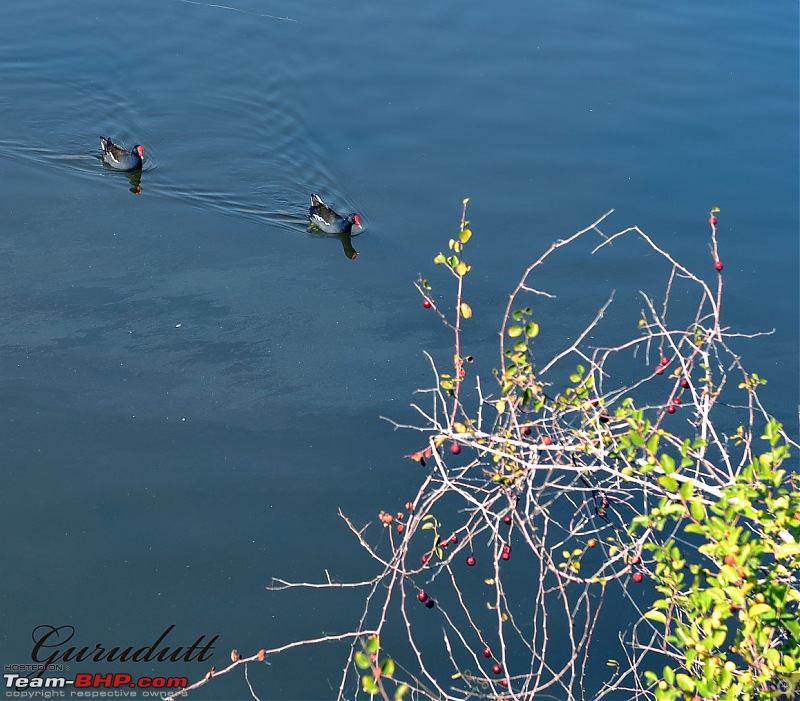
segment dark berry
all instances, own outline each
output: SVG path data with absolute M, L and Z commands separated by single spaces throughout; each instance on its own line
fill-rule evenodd
M 450 542 L 450 543 L 455 544 L 457 544 L 459 541 L 458 537 L 455 534 L 451 537 Z
M 504 524 L 509 525 L 511 525 L 513 519 L 512 518 L 510 515 L 506 515 L 503 519 Z
M 425 564 L 429 561 L 430 556 L 427 554 L 421 556 L 421 561 L 424 565 Z
M 690 384 L 688 379 L 684 378 L 681 382 L 681 387 L 685 389 L 689 387 Z
M 492 668 L 492 672 L 497 675 L 501 674 L 502 670 L 502 668 L 499 664 L 495 664 Z
M 476 563 L 476 559 L 475 557 L 470 555 L 466 560 L 466 564 L 471 567 L 475 565 Z
M 422 603 L 424 603 L 428 600 L 428 596 L 426 592 L 424 591 L 420 591 L 417 596 L 418 600 Z
M 428 598 L 425 603 L 426 608 L 432 609 L 435 605 L 435 600 Z
M 485 648 L 483 651 L 483 655 L 486 659 L 487 658 L 491 657 L 491 653 L 492 654 L 489 648 Z
M 524 435 L 531 435 L 532 431 L 530 426 L 525 426 L 521 428 L 521 433 Z

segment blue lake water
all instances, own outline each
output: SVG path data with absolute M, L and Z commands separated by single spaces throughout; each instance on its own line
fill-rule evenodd
M 453 356 L 444 326 L 422 308 L 412 284 L 418 273 L 435 279 L 433 258 L 458 228 L 462 198 L 471 197 L 472 251 L 470 351 L 487 371 L 497 361 L 496 336 L 507 295 L 526 265 L 550 244 L 614 209 L 607 234 L 636 224 L 708 281 L 716 276 L 708 252 L 708 211 L 718 205 L 726 290 L 725 323 L 744 332 L 776 329 L 774 334 L 737 347 L 749 368 L 770 380 L 763 395 L 768 407 L 797 434 L 798 373 L 798 9 L 793 3 L 771 8 L 717 2 L 405 3 L 400 6 L 344 2 L 203 4 L 180 0 L 32 2 L 0 4 L 0 440 L 4 488 L 0 500 L 0 659 L 3 664 L 30 662 L 31 633 L 38 625 L 75 626 L 75 644 L 146 645 L 173 623 L 175 645 L 218 634 L 218 668 L 234 646 L 245 653 L 356 624 L 355 601 L 265 592 L 272 577 L 320 581 L 326 569 L 341 580 L 369 577 L 373 570 L 337 516 L 339 507 L 360 525 L 406 502 L 425 471 L 401 456 L 419 448 L 417 435 L 393 430 L 380 416 L 411 423 L 413 391 L 433 382 L 423 349 L 445 363 Z M 584 251 L 568 254 L 554 277 L 562 283 L 558 308 L 539 320 L 541 356 L 562 348 L 614 288 L 623 306 L 641 290 L 662 294 L 642 248 L 617 244 L 614 265 L 588 263 Z M 261 699 L 330 698 L 338 685 L 343 650 L 334 647 L 280 657 L 257 677 Z M 344 211 L 359 211 L 368 226 L 350 242 L 360 255 L 351 261 L 338 237 L 308 234 L 303 217 L 312 191 Z M 100 135 L 145 147 L 146 165 L 139 183 L 100 165 Z M 233 674 L 194 694 L 195 698 L 247 698 L 242 677 Z M 207 667 L 175 666 L 196 679 Z

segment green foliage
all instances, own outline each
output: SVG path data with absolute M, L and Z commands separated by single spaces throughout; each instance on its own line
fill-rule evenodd
M 782 441 L 780 424 L 770 419 L 762 437 L 768 445 L 716 499 L 698 496 L 691 481 L 684 484 L 675 501 L 665 497 L 649 513 L 634 520 L 633 532 L 646 525 L 660 532 L 676 533 L 670 524 L 678 524 L 684 537 L 669 536 L 661 543 L 648 543 L 655 564 L 656 591 L 664 598 L 657 598 L 645 617 L 663 629 L 664 640 L 676 649 L 683 662 L 675 669 L 666 666 L 660 676 L 648 671 L 646 677 L 655 687 L 654 693 L 657 700 L 684 699 L 692 694 L 703 699 L 764 699 L 773 697 L 780 681 L 800 669 L 800 591 L 796 577 L 800 571 L 800 476 L 788 474 L 781 466 L 789 457 L 788 446 Z M 663 454 L 660 461 L 665 473 L 676 468 Z

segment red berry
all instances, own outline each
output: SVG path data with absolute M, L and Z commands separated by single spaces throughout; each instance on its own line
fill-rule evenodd
M 487 658 L 491 657 L 491 653 L 492 654 L 489 648 L 485 648 L 483 651 L 483 655 L 486 659 Z
M 685 389 L 689 387 L 690 385 L 689 380 L 685 378 L 681 380 L 681 387 Z
M 504 550 L 501 555 L 501 559 L 505 561 L 508 561 L 510 558 L 510 552 Z
M 476 560 L 474 556 L 469 556 L 466 560 L 466 564 L 471 567 L 475 565 L 476 564 Z
M 725 557 L 724 561 L 726 565 L 731 565 L 731 566 L 736 564 L 736 559 L 734 555 L 730 554 Z
M 677 405 L 681 405 L 682 403 L 682 401 L 680 397 L 675 397 L 673 401 L 674 404 Z
M 498 675 L 502 672 L 502 668 L 499 664 L 495 664 L 492 668 L 492 672 L 497 675 Z
M 459 444 L 455 443 L 453 444 L 452 444 L 450 448 L 450 452 L 454 455 L 456 455 L 460 454 L 461 450 L 461 448 Z
M 609 500 L 607 498 L 603 498 L 601 501 L 601 505 L 602 507 L 607 508 L 610 504 Z
M 655 370 L 655 374 L 659 375 L 663 374 L 664 370 L 663 366 L 661 366 L 659 365 Z
M 713 226 L 715 226 L 717 223 L 717 217 L 712 214 L 709 219 L 709 224 Z
M 675 406 L 671 405 L 667 407 L 667 412 L 671 414 L 674 414 L 676 410 Z
M 503 519 L 504 524 L 509 525 L 511 525 L 513 519 L 512 518 L 510 515 L 506 515 Z
M 504 688 L 507 688 L 509 685 L 509 683 L 507 679 L 502 679 L 500 683 Z
M 427 309 L 432 307 L 432 304 L 430 300 L 428 299 L 424 299 L 423 303 L 423 307 Z
M 668 365 L 669 361 L 668 358 L 664 357 L 662 357 L 661 361 L 661 365 L 664 366 Z
M 643 580 L 643 575 L 639 572 L 637 572 L 633 574 L 633 581 L 637 583 L 641 583 Z
M 449 544 L 449 540 L 442 540 L 440 543 L 440 547 L 445 548 L 447 548 Z
M 428 596 L 426 592 L 424 591 L 420 591 L 417 596 L 418 600 L 423 603 L 424 603 L 428 600 Z
M 607 511 L 603 508 L 600 508 L 596 509 L 596 512 L 599 517 L 604 518 L 607 516 Z
M 715 264 L 715 269 L 718 271 L 722 271 L 724 266 L 723 267 L 723 263 L 721 261 L 717 261 Z
M 544 436 L 542 440 L 543 444 L 546 446 L 550 446 L 552 443 L 552 438 L 548 436 Z
M 425 554 L 420 557 L 422 563 L 425 564 L 429 561 L 429 557 L 431 557 L 427 554 Z
M 630 561 L 634 564 L 638 564 L 641 563 L 641 557 L 638 555 L 637 555 Z
M 530 426 L 525 426 L 521 428 L 521 433 L 524 435 L 530 435 L 532 431 Z
M 434 600 L 429 598 L 425 603 L 426 608 L 432 609 L 435 605 L 435 601 Z
M 451 537 L 450 542 L 450 543 L 455 544 L 457 544 L 459 541 L 458 537 L 455 534 Z

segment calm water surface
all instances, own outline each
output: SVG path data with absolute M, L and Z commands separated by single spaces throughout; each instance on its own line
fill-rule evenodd
M 359 524 L 406 501 L 423 470 L 401 457 L 418 447 L 416 436 L 392 431 L 379 415 L 410 422 L 413 390 L 431 384 L 424 348 L 446 363 L 449 353 L 442 326 L 422 309 L 411 283 L 419 272 L 432 275 L 432 259 L 457 227 L 462 197 L 470 197 L 474 261 L 470 350 L 490 369 L 503 300 L 526 263 L 552 242 L 615 208 L 607 233 L 637 224 L 696 271 L 709 271 L 707 211 L 718 205 L 728 299 L 726 323 L 747 332 L 775 329 L 775 335 L 740 348 L 751 369 L 770 379 L 764 400 L 796 432 L 798 394 L 798 73 L 796 5 L 736 7 L 724 2 L 412 3 L 235 3 L 228 9 L 179 0 L 32 2 L 0 4 L 0 295 L 0 443 L 2 447 L 0 660 L 5 664 L 30 662 L 31 631 L 39 625 L 75 626 L 75 644 L 146 645 L 173 623 L 175 645 L 218 634 L 218 668 L 234 646 L 244 652 L 355 625 L 353 601 L 265 593 L 272 576 L 319 581 L 325 568 L 341 580 L 373 573 L 336 515 L 339 506 Z M 541 354 L 560 348 L 614 288 L 624 308 L 640 289 L 660 293 L 640 249 L 618 247 L 613 263 L 587 264 L 582 252 L 567 255 L 554 277 L 562 282 L 559 312 L 542 319 Z M 256 677 L 262 699 L 328 698 L 339 681 L 340 648 L 282 657 Z M 310 191 L 366 219 L 367 229 L 350 242 L 361 255 L 349 261 L 342 240 L 306 233 L 303 215 Z M 145 144 L 147 163 L 140 182 L 101 167 L 98 136 Z M 196 698 L 246 698 L 244 680 L 228 676 Z M 176 664 L 174 671 L 197 678 L 206 667 Z M 164 667 L 132 671 L 164 675 Z

